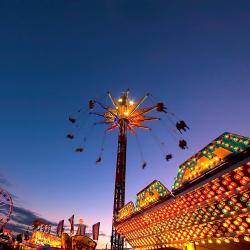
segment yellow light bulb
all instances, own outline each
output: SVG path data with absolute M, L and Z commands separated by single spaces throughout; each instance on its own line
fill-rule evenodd
M 218 240 L 217 238 L 216 243 L 221 244 L 221 240 L 219 238 Z
M 249 242 L 250 241 L 250 237 L 249 236 L 245 236 L 244 239 L 244 240 Z

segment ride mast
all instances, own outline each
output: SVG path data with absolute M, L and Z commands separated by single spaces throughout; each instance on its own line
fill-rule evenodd
M 102 113 L 93 113 L 104 118 L 104 120 L 98 123 L 108 124 L 110 125 L 106 131 L 110 131 L 116 128 L 119 130 L 118 135 L 118 143 L 117 156 L 116 167 L 115 186 L 114 195 L 113 216 L 112 225 L 111 248 L 113 250 L 123 250 L 124 242 L 124 238 L 115 232 L 114 224 L 119 211 L 125 204 L 126 164 L 127 137 L 127 133 L 129 130 L 132 134 L 136 134 L 135 129 L 136 128 L 150 129 L 142 122 L 154 120 L 158 120 L 160 118 L 146 116 L 146 114 L 155 109 L 160 112 L 164 108 L 163 104 L 159 103 L 153 106 L 146 108 L 139 108 L 140 106 L 148 96 L 148 94 L 142 98 L 135 102 L 129 99 L 129 92 L 127 91 L 122 94 L 122 95 L 117 101 L 109 92 L 108 95 L 113 105 L 113 107 L 108 106 L 96 100 L 93 101 L 99 104 L 106 111 Z

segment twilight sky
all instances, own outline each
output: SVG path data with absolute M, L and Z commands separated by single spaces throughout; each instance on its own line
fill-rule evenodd
M 136 99 L 149 92 L 166 103 L 169 109 L 188 122 L 191 128 L 186 137 L 189 143 L 189 151 L 180 151 L 165 127 L 159 123 L 154 125 L 157 134 L 167 145 L 168 150 L 174 154 L 174 159 L 166 164 L 163 155 L 147 132 L 138 133 L 148 165 L 144 171 L 141 170 L 141 161 L 135 139 L 130 135 L 128 140 L 126 201 L 135 200 L 136 194 L 153 180 L 157 179 L 170 188 L 177 173 L 178 165 L 222 133 L 227 131 L 250 136 L 250 59 L 250 2 L 241 0 L 202 1 L 194 0 L 172 1 L 162 0 L 127 1 L 101 0 L 97 1 L 31 0 L 1 0 L 0 5 L 0 117 L 1 121 L 0 138 L 0 183 L 15 196 L 16 211 L 38 215 L 50 221 L 57 222 L 62 219 L 67 219 L 74 213 L 77 219 L 83 217 L 86 224 L 91 225 L 97 221 L 101 221 L 101 231 L 108 236 L 101 238 L 100 245 L 108 242 L 111 228 L 116 151 L 117 131 L 108 136 L 102 164 L 96 167 L 95 162 L 100 149 L 103 127 L 97 127 L 89 139 L 85 153 L 80 155 L 73 152 L 74 144 L 66 140 L 65 136 L 70 128 L 67 119 L 68 115 L 87 103 L 92 97 L 101 96 L 109 90 L 117 97 L 126 88 L 131 89 L 131 97 Z

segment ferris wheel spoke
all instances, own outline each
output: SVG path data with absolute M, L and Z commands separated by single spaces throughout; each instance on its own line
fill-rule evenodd
M 4 206 L 8 206 L 8 204 L 6 203 L 2 203 L 1 205 L 0 203 L 0 207 Z

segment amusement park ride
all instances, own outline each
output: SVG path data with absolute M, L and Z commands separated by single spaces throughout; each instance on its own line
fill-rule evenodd
M 6 191 L 4 189 L 0 188 L 0 229 L 4 229 L 3 228 L 5 225 L 10 219 L 11 214 L 13 210 L 13 203 L 10 194 Z
M 113 106 L 110 106 L 97 99 L 90 100 L 89 103 L 87 112 L 91 115 L 101 116 L 104 119 L 93 124 L 102 124 L 109 125 L 105 132 L 115 130 L 113 129 L 118 129 L 118 144 L 117 153 L 116 170 L 113 211 L 112 232 L 111 241 L 111 249 L 119 250 L 123 249 L 124 243 L 124 239 L 115 231 L 114 223 L 118 215 L 119 210 L 125 205 L 125 188 L 126 166 L 127 136 L 128 132 L 136 136 L 136 128 L 146 129 L 152 133 L 152 129 L 143 123 L 145 122 L 157 120 L 164 122 L 163 119 L 152 116 L 148 116 L 148 113 L 155 111 L 165 114 L 173 127 L 173 124 L 180 133 L 184 132 L 189 128 L 183 120 L 178 120 L 175 124 L 173 120 L 174 114 L 169 112 L 163 102 L 153 102 L 154 97 L 150 94 L 147 94 L 139 100 L 134 101 L 129 98 L 129 91 L 125 91 L 117 100 L 108 92 L 107 94 Z M 76 114 L 69 117 L 70 122 L 76 125 L 76 129 L 80 127 Z M 187 143 L 183 138 L 179 138 L 178 145 L 181 149 L 187 149 Z M 144 102 L 148 98 L 150 98 L 154 105 L 147 107 L 141 107 Z M 104 150 L 103 142 L 100 155 L 96 161 L 96 165 L 102 161 L 102 153 Z M 84 152 L 85 147 L 81 146 L 76 148 L 75 151 L 79 153 Z M 171 160 L 173 156 L 168 152 L 165 156 L 166 161 Z M 75 138 L 75 134 L 72 133 L 67 134 L 67 138 L 71 140 Z M 144 169 L 147 165 L 143 158 L 142 169 Z M 103 109 L 101 111 L 95 110 L 99 108 Z M 84 137 L 84 145 L 86 141 L 86 137 Z M 79 113 L 83 110 L 80 110 L 76 113 Z M 160 146 L 164 145 L 160 142 Z

